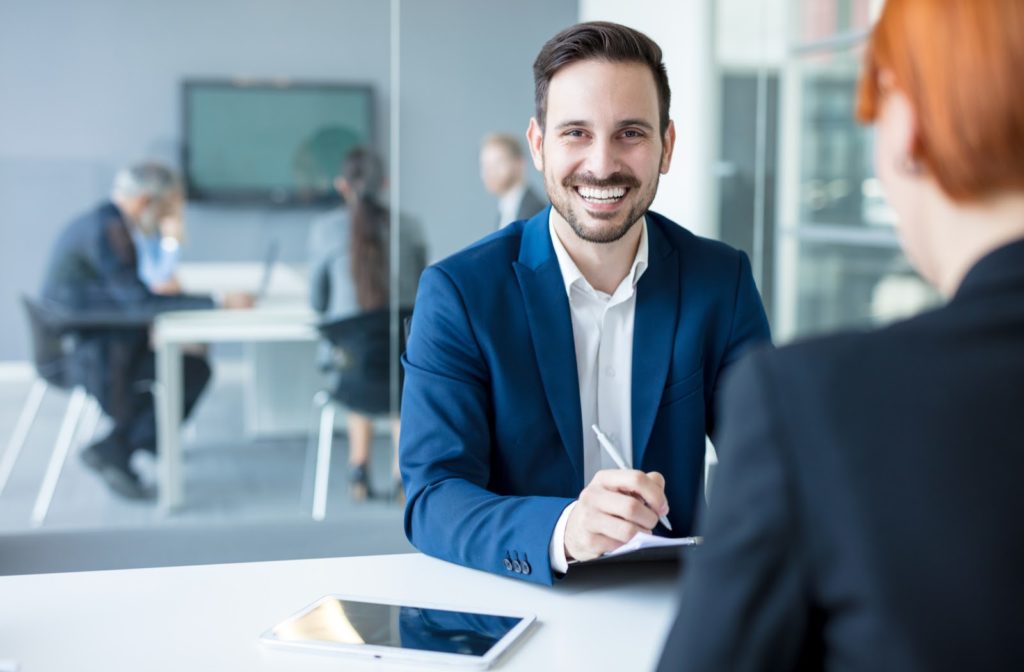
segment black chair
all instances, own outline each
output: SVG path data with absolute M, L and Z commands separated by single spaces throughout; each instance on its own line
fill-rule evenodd
M 85 386 L 70 363 L 69 356 L 75 346 L 75 334 L 113 329 L 144 328 L 152 321 L 152 315 L 102 311 L 73 312 L 49 301 L 39 301 L 23 295 L 21 299 L 29 325 L 33 364 L 36 376 L 0 463 L 0 494 L 4 489 L 33 425 L 44 396 L 51 389 L 69 392 L 70 396 L 44 477 L 31 514 L 32 526 L 41 526 L 45 520 L 67 457 L 79 434 L 86 440 L 92 437 L 101 416 L 100 406 L 96 399 L 88 394 Z
M 319 324 L 318 329 L 321 335 L 330 346 L 331 355 L 328 370 L 330 377 L 329 387 L 316 395 L 314 402 L 320 409 L 314 477 L 312 513 L 313 520 L 324 520 L 325 514 L 335 415 L 339 406 L 367 415 L 384 415 L 392 412 L 392 394 L 391 383 L 393 310 L 385 308 Z M 412 308 L 399 308 L 397 318 L 400 355 L 404 351 L 407 333 L 406 325 L 412 313 Z M 399 365 L 399 391 L 401 388 L 401 369 Z
M 22 301 L 28 321 L 31 339 L 32 361 L 36 376 L 0 464 L 0 493 L 5 487 L 35 420 L 44 397 L 51 388 L 71 393 L 45 475 L 31 514 L 31 521 L 34 526 L 41 525 L 45 519 L 60 475 L 83 416 L 91 417 L 93 431 L 99 418 L 98 405 L 86 392 L 84 387 L 72 380 L 67 354 L 73 346 L 57 310 L 45 304 L 23 296 Z

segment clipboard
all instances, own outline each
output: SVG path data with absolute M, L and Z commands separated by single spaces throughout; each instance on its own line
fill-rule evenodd
M 691 548 L 701 545 L 703 538 L 698 536 L 675 538 L 659 537 L 639 532 L 635 537 L 620 548 L 593 559 L 584 561 L 573 560 L 568 563 L 570 568 L 610 564 L 661 561 L 679 561 L 685 549 Z

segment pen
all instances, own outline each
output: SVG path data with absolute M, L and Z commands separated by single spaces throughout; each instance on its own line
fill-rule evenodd
M 614 462 L 619 469 L 628 469 L 624 461 L 612 443 L 596 425 L 592 425 L 592 429 L 596 436 L 600 445 Z M 662 515 L 658 519 L 664 527 L 670 531 L 673 529 L 666 516 Z

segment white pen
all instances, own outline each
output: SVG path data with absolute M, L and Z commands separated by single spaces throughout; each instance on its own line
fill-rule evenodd
M 597 437 L 599 444 L 620 469 L 629 469 L 613 444 L 596 425 L 592 425 L 592 429 Z M 664 527 L 670 531 L 673 529 L 666 516 L 662 515 L 658 519 Z

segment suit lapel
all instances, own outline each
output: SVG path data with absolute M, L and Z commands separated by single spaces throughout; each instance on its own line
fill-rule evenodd
M 679 310 L 679 258 L 676 250 L 665 237 L 654 218 L 648 216 L 649 264 L 637 286 L 634 326 L 632 373 L 632 427 L 634 468 L 642 469 L 644 455 L 657 413 L 672 356 Z
M 577 477 L 576 489 L 582 489 L 583 471 L 582 423 L 574 338 L 569 305 L 562 276 L 549 235 L 548 224 L 548 207 L 525 223 L 519 259 L 514 265 L 522 293 L 528 322 L 543 386 L 557 428 Z

